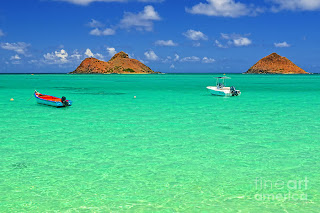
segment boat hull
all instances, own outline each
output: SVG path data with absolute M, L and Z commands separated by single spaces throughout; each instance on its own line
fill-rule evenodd
M 36 92 L 34 95 L 38 104 L 40 104 L 56 107 L 67 107 L 60 101 L 53 101 L 42 99 L 36 95 Z M 68 103 L 68 106 L 71 106 L 72 105 L 72 101 L 68 100 L 67 99 Z M 56 98 L 55 96 L 54 98 Z
M 229 97 L 234 96 L 230 90 L 217 89 L 216 87 L 207 87 L 208 91 L 213 95 L 218 96 L 222 96 Z M 235 96 L 240 96 L 241 92 L 239 90 L 239 93 Z
M 209 89 L 209 91 L 212 95 L 219 96 L 230 96 L 232 95 L 221 91 L 217 91 Z

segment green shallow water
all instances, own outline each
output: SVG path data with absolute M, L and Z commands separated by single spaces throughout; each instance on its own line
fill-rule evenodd
M 242 90 L 242 96 L 227 98 L 211 96 L 204 88 L 214 84 L 213 75 L 0 75 L 0 212 L 194 212 L 319 212 L 320 208 L 320 96 L 320 75 L 234 75 L 228 83 Z M 60 109 L 36 104 L 32 95 L 34 89 L 46 94 L 64 96 L 73 101 L 73 107 Z M 290 193 L 297 196 L 290 199 L 270 198 L 260 199 L 263 195 L 284 195 Z M 275 187 L 276 181 L 284 183 L 283 187 Z M 307 195 L 307 199 L 296 198 L 301 195 Z M 299 186 L 294 183 L 303 180 Z

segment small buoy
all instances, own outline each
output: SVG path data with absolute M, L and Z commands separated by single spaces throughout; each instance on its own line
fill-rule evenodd
M 13 97 L 12 99 L 11 97 L 10 101 L 14 101 Z
M 136 96 L 134 96 L 134 99 L 136 99 Z
M 33 75 L 35 74 L 30 74 Z

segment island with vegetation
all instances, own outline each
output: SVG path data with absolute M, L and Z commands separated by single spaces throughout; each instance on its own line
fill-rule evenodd
M 130 59 L 128 55 L 125 52 L 121 51 L 113 56 L 108 62 L 103 61 L 95 58 L 87 58 L 72 72 L 69 74 L 156 74 L 160 72 L 155 72 L 150 68 L 139 61 L 135 59 Z

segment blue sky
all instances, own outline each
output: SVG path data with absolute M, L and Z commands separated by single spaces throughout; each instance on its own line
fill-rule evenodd
M 172 73 L 182 73 L 186 72 L 199 73 L 215 72 L 220 73 L 237 73 L 244 72 L 260 59 L 265 56 L 274 52 L 286 57 L 308 72 L 320 73 L 320 29 L 319 25 L 320 15 L 320 0 L 143 0 L 6 0 L 1 2 L 0 11 L 0 73 L 28 72 L 33 73 L 44 73 L 49 72 L 64 73 L 72 71 L 87 57 L 93 57 L 108 61 L 115 52 L 124 51 L 131 57 L 142 61 L 156 71 Z

